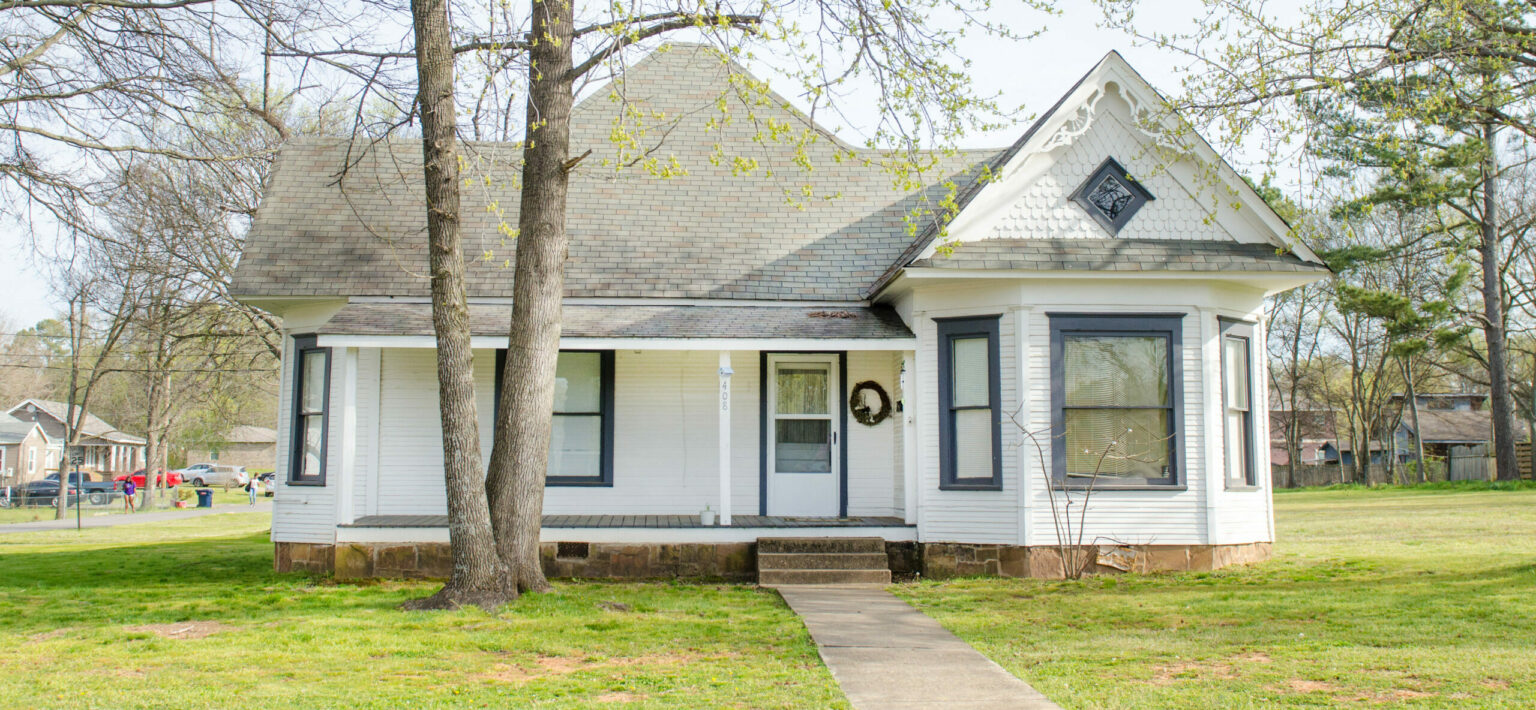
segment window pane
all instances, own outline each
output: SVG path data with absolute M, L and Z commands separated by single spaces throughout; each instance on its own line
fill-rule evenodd
M 601 474 L 601 416 L 579 416 L 561 415 L 553 418 L 549 455 L 548 475 L 599 478 Z
M 601 353 L 563 352 L 558 355 L 554 397 L 554 412 L 574 412 L 595 413 L 600 411 L 601 373 Z
M 1169 366 L 1166 339 L 1154 336 L 1065 336 L 1063 364 L 1066 406 L 1162 406 L 1168 403 Z
M 1064 412 L 1066 464 L 1068 476 L 1092 476 L 1096 469 L 1101 477 L 1150 478 L 1168 477 L 1169 450 L 1167 410 L 1069 410 Z
M 301 406 L 305 412 L 318 412 L 323 409 L 324 403 L 325 353 L 321 351 L 311 351 L 304 354 L 301 365 L 303 379 L 302 383 Z
M 956 339 L 952 341 L 952 403 L 955 407 L 978 406 L 988 406 L 990 402 L 988 347 L 988 339 L 984 337 Z
M 1246 338 L 1234 337 L 1225 337 L 1223 353 L 1224 361 L 1224 371 L 1226 375 L 1225 390 L 1228 408 L 1246 411 L 1249 407 L 1248 343 Z
M 302 461 L 302 468 L 299 475 L 303 478 L 316 478 L 321 475 L 322 464 L 323 415 L 308 415 L 303 418 L 304 442 L 304 453 Z
M 777 412 L 783 414 L 826 414 L 828 410 L 828 393 L 829 371 L 827 367 L 803 366 L 785 367 L 777 368 L 776 380 L 777 392 L 776 396 Z
M 831 473 L 830 420 L 776 420 L 775 467 L 778 472 L 805 473 Z
M 1247 423 L 1247 417 L 1242 411 L 1228 410 L 1226 417 L 1226 445 L 1228 465 L 1228 476 L 1235 484 L 1242 485 L 1248 483 L 1247 456 L 1246 444 L 1248 440 Z
M 956 462 L 955 475 L 956 479 L 979 478 L 990 479 L 994 472 L 992 464 L 992 413 L 990 409 L 955 410 L 955 450 Z

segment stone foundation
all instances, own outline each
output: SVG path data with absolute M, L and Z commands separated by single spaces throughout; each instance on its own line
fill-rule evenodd
M 541 543 L 541 554 L 545 575 L 554 578 L 629 579 L 700 578 L 748 582 L 756 580 L 756 543 Z M 275 545 L 274 565 L 277 571 L 332 575 L 339 579 L 392 578 L 448 578 L 452 565 L 447 543 L 343 543 L 335 545 L 281 542 Z M 1060 551 L 1054 546 L 1022 546 L 955 543 L 886 542 L 886 551 L 891 572 L 898 578 L 916 574 L 937 579 L 967 576 L 1062 578 Z M 1227 545 L 1160 545 L 1098 546 L 1089 550 L 1089 574 L 1205 571 L 1266 560 L 1272 555 L 1270 542 Z
M 623 579 L 708 578 L 753 582 L 756 576 L 755 543 L 689 543 L 665 544 L 595 543 L 541 543 L 541 556 L 546 576 L 560 578 Z M 273 563 L 277 571 L 333 575 L 338 579 L 395 578 L 448 578 L 452 564 L 448 543 L 341 543 L 336 545 L 278 542 Z
M 1271 555 L 1271 542 L 1225 545 L 1115 545 L 1085 546 L 1088 559 L 1086 573 L 1091 574 L 1208 571 L 1236 564 L 1249 564 L 1267 560 Z M 969 576 L 993 576 L 1047 578 L 1062 578 L 1061 550 L 1055 546 L 1022 546 L 957 543 L 929 543 L 921 545 L 921 568 L 924 576 L 940 579 Z

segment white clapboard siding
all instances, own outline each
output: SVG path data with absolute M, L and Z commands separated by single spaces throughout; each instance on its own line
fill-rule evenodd
M 1114 158 L 1156 198 L 1141 208 L 1117 236 L 1132 239 L 1230 240 L 1234 237 L 1209 217 L 1212 188 L 1199 186 L 1189 184 L 1175 171 L 1159 169 L 1159 154 L 1131 122 L 1126 103 L 1114 92 L 1101 101 L 1092 125 L 1085 134 L 1047 154 L 1028 158 L 1036 162 L 1052 161 L 1040 174 L 1028 169 L 1009 175 L 999 186 L 1018 190 L 1018 196 L 1007 210 L 982 238 L 1025 239 L 1104 239 L 1107 233 L 1069 198 L 1109 156 Z M 1020 183 L 1016 188 L 1008 182 L 1015 180 Z
M 1016 317 L 1005 304 L 992 307 L 983 306 L 929 313 L 917 323 L 920 414 L 918 427 L 920 483 L 919 537 L 926 542 L 960 542 L 1018 544 L 1017 499 L 1020 481 L 1015 460 L 1008 449 L 1010 440 L 1008 414 L 1018 408 L 1015 333 Z M 1003 491 L 939 491 L 939 459 L 937 333 L 934 317 L 984 316 L 1000 314 L 1000 383 L 1003 426 Z
M 850 414 L 848 421 L 849 430 L 845 435 L 848 465 L 848 514 L 854 516 L 889 516 L 898 514 L 892 492 L 901 488 L 897 463 L 900 456 L 900 443 L 896 436 L 900 419 L 895 412 L 893 399 L 891 416 L 875 426 L 866 426 L 855 421 Z M 843 383 L 843 400 L 848 399 L 855 384 L 864 381 L 875 381 L 890 395 L 898 390 L 896 377 L 891 365 L 894 354 L 882 351 L 852 351 L 847 354 L 847 382 Z
M 291 456 L 292 432 L 292 358 L 294 351 L 292 338 L 285 338 L 284 353 L 279 401 L 275 495 L 271 539 L 276 542 L 333 543 L 335 538 L 336 486 L 330 479 L 327 486 L 287 486 Z M 326 469 L 328 478 L 339 475 L 341 446 L 339 442 L 341 418 L 338 414 L 342 404 L 341 368 L 344 361 L 339 351 L 333 353 L 331 359 L 332 376 L 329 397 L 328 439 Z
M 707 507 L 720 510 L 717 447 L 718 352 L 712 351 L 623 351 L 615 353 L 615 401 L 614 482 L 612 487 L 548 487 L 545 496 L 546 514 L 695 514 Z M 360 405 L 360 432 L 369 429 L 368 418 L 379 417 L 376 514 L 440 514 L 445 511 L 434 355 L 430 350 L 391 349 L 383 351 L 377 415 Z M 759 371 L 757 352 L 732 353 L 732 508 L 737 515 L 758 513 Z M 488 351 L 476 351 L 477 394 L 484 451 L 490 452 L 494 356 Z

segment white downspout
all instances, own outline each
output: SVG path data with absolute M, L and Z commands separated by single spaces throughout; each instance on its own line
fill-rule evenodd
M 731 379 L 733 374 L 730 351 L 719 351 L 718 455 L 719 487 L 719 525 L 730 526 L 732 521 L 731 496 Z

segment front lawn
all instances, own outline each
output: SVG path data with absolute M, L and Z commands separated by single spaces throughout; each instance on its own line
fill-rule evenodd
M 51 506 L 18 506 L 10 508 L 0 508 L 0 524 L 22 523 L 55 519 L 55 509 Z M 243 507 L 248 506 L 248 495 L 243 489 L 233 488 L 227 491 L 220 487 L 215 487 L 213 503 L 215 507 L 220 508 L 232 506 Z M 124 514 L 124 505 L 120 496 L 107 505 L 97 506 L 88 503 L 81 512 L 84 518 Z M 137 512 L 159 512 L 173 509 L 174 497 L 170 492 L 156 491 L 157 507 L 150 509 L 141 509 Z M 76 517 L 76 510 L 72 505 L 68 510 L 68 518 L 72 520 Z M 267 498 L 258 493 L 258 501 L 272 501 Z M 196 504 L 194 498 L 191 504 Z
M 433 583 L 336 584 L 272 572 L 267 515 L 233 514 L 124 527 L 0 535 L 0 706 L 81 708 L 528 707 L 846 707 L 845 702 L 798 620 L 773 593 L 735 585 L 558 583 L 558 593 L 528 597 L 494 615 L 477 610 L 401 613 L 396 604 L 434 591 Z
M 1316 707 L 1536 707 L 1536 490 L 1344 490 L 1285 492 L 1276 497 L 1277 538 L 1275 560 L 1258 566 L 1200 574 L 1097 578 L 1074 582 L 980 579 L 902 585 L 893 589 L 996 661 L 1066 707 L 1181 708 Z

